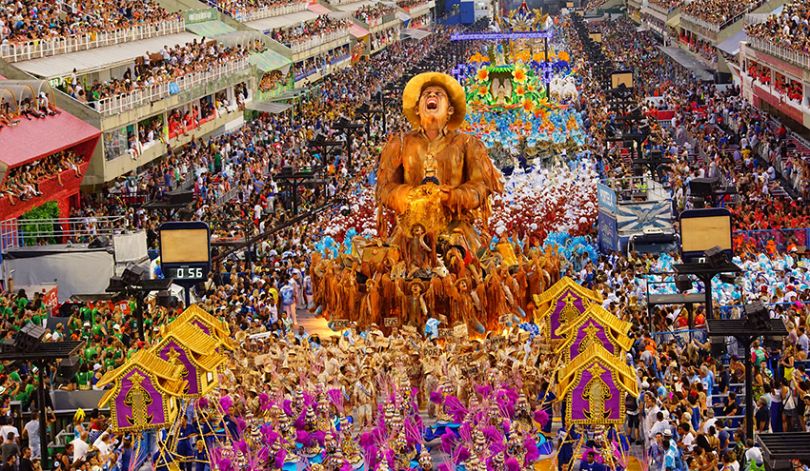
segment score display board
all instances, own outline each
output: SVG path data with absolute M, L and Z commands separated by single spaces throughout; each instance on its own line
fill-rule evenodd
M 697 209 L 682 211 L 680 218 L 680 230 L 682 253 L 684 259 L 689 258 L 702 257 L 706 250 L 717 246 L 731 257 L 733 252 L 732 243 L 732 230 L 731 215 L 729 211 L 721 208 L 710 208 L 708 209 Z
M 168 222 L 161 225 L 159 229 L 159 241 L 161 268 L 164 278 L 173 279 L 180 284 L 184 282 L 193 283 L 204 280 L 208 275 L 211 266 L 210 247 L 210 229 L 206 223 L 198 221 L 190 222 Z

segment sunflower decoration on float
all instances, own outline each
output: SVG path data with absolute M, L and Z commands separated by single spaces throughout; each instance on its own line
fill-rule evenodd
M 473 74 L 468 78 L 466 86 L 467 101 L 480 112 L 499 111 L 521 108 L 531 113 L 546 95 L 546 89 L 540 78 L 533 69 L 521 61 L 514 64 L 483 65 Z M 526 105 L 526 101 L 532 103 L 531 108 Z

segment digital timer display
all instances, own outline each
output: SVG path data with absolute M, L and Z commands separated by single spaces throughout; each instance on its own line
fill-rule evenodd
M 207 270 L 203 267 L 198 266 L 194 267 L 180 266 L 182 267 L 174 267 L 167 270 L 166 277 L 177 280 L 204 280 L 207 274 Z

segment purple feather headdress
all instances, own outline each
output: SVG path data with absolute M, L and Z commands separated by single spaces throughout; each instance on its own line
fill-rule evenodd
M 457 397 L 452 395 L 448 395 L 445 399 L 444 405 L 446 413 L 452 417 L 454 421 L 458 423 L 462 422 L 467 415 L 468 411 L 463 404 Z
M 343 413 L 344 403 L 344 398 L 341 390 L 336 388 L 332 388 L 327 391 L 326 395 L 329 400 L 335 407 L 339 413 Z
M 506 471 L 520 471 L 520 465 L 517 459 L 513 457 L 510 457 L 505 460 L 504 464 L 505 468 Z
M 225 413 L 228 413 L 229 409 L 233 406 L 233 400 L 229 395 L 228 397 L 227 395 L 220 398 L 219 403 L 222 409 Z
M 548 422 L 549 421 L 549 417 L 548 413 L 544 410 L 541 409 L 534 412 L 534 419 L 541 427 L 541 428 L 545 426 Z
M 534 438 L 528 435 L 524 440 L 524 447 L 526 450 L 526 454 L 524 460 L 524 464 L 527 466 L 540 458 L 540 454 L 538 449 Z

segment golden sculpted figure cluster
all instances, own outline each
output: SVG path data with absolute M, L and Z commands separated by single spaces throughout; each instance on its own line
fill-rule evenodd
M 532 295 L 540 293 L 559 278 L 559 258 L 536 247 L 516 247 L 504 239 L 495 244 L 485 228 L 491 211 L 490 196 L 503 191 L 502 175 L 494 166 L 479 138 L 458 131 L 465 118 L 466 106 L 464 89 L 455 79 L 446 74 L 430 72 L 417 75 L 410 80 L 403 93 L 403 111 L 414 129 L 390 137 L 380 156 L 376 194 L 378 205 L 378 239 L 353 241 L 353 253 L 334 260 L 314 260 L 312 266 L 315 300 L 329 319 L 340 324 L 354 322 L 363 327 L 375 323 L 378 327 L 401 325 L 421 328 L 429 318 L 438 319 L 442 328 L 453 328 L 456 335 L 476 336 L 522 322 L 526 312 L 532 312 Z

